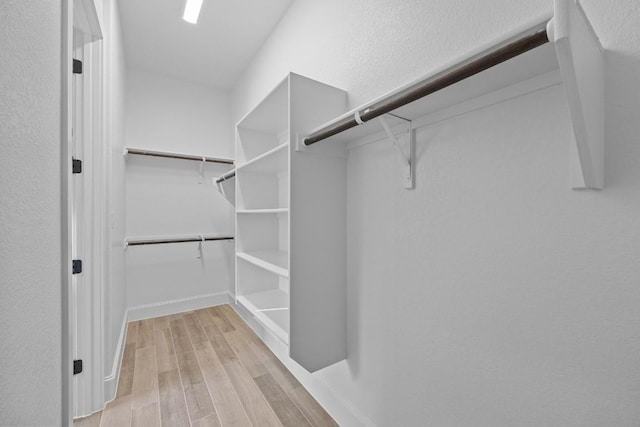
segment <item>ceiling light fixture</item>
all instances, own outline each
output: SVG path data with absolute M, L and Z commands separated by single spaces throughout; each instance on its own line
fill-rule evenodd
M 193 24 L 197 23 L 203 1 L 204 0 L 187 0 L 186 3 L 183 18 L 186 21 Z

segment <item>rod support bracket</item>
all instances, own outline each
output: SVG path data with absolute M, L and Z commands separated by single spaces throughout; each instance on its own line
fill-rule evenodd
M 387 114 L 377 117 L 385 131 L 390 141 L 396 150 L 401 163 L 402 171 L 402 184 L 405 189 L 414 189 L 414 174 L 415 154 L 412 123 L 410 120 L 387 113 Z M 389 124 L 385 116 L 389 116 L 404 121 L 400 131 L 397 135 Z
M 554 16 L 548 25 L 547 32 L 550 41 L 554 43 L 570 115 L 572 131 L 571 146 L 571 185 L 573 189 L 602 189 L 604 185 L 604 159 L 605 125 L 604 97 L 605 87 L 604 53 L 598 37 L 590 23 L 580 3 L 575 0 L 554 0 Z

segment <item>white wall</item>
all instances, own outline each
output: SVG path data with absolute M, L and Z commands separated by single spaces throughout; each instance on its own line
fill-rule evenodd
M 61 1 L 2 1 L 0 7 L 0 179 L 2 191 L 0 210 L 0 352 L 0 425 L 59 425 L 62 419 L 61 330 L 62 308 L 61 259 L 61 98 Z
M 416 190 L 406 191 L 398 183 L 395 153 L 387 143 L 376 143 L 351 150 L 348 167 L 348 272 L 349 360 L 313 374 L 367 417 L 371 425 L 505 426 L 509 425 L 634 426 L 640 421 L 640 371 L 636 368 L 640 349 L 640 320 L 638 313 L 640 270 L 640 180 L 637 112 L 640 108 L 640 12 L 634 0 L 607 2 L 584 0 L 584 6 L 606 49 L 606 188 L 603 192 L 569 191 L 568 117 L 561 90 L 558 86 L 418 130 Z M 354 106 L 383 93 L 535 17 L 551 12 L 551 0 L 466 2 L 461 0 L 317 2 L 300 0 L 293 5 L 232 91 L 232 120 L 236 122 L 290 70 L 348 90 Z
M 125 260 L 122 244 L 125 234 L 125 166 L 122 151 L 124 147 L 124 102 L 126 69 L 118 8 L 116 0 L 104 0 L 105 38 L 104 42 L 105 56 L 105 143 L 109 148 L 107 185 L 108 209 L 107 213 L 109 226 L 108 239 L 109 244 L 107 265 L 108 270 L 107 285 L 104 295 L 104 309 L 105 347 L 104 370 L 107 386 L 105 398 L 108 400 L 113 399 L 119 366 L 119 348 L 126 308 L 126 289 Z
M 228 143 L 230 138 L 229 129 L 229 98 L 226 92 L 139 69 L 130 68 L 127 75 L 126 120 L 126 141 L 128 146 L 134 147 L 226 158 L 231 158 Z
M 230 169 L 230 165 L 207 163 L 204 168 L 204 175 L 200 176 L 200 162 L 130 155 L 127 159 L 126 173 L 127 207 L 127 237 L 147 237 L 210 234 L 233 234 L 232 207 L 217 190 L 211 180 Z M 126 117 L 126 145 L 130 147 L 225 158 L 229 158 L 229 98 L 225 92 L 136 69 L 129 69 L 127 76 Z M 233 241 L 212 241 L 204 243 L 200 254 L 198 243 L 188 243 L 130 247 L 126 250 L 127 264 L 127 301 L 129 308 L 133 308 L 229 291 Z

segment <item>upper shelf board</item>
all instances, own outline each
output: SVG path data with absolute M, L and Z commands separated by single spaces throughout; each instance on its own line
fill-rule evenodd
M 287 76 L 277 87 L 268 94 L 262 102 L 248 113 L 237 123 L 237 127 L 249 129 L 269 133 L 277 133 L 288 127 L 289 77 Z

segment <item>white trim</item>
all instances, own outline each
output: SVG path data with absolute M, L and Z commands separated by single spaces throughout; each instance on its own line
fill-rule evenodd
M 231 301 L 231 294 L 227 291 L 223 292 L 215 293 L 186 298 L 179 299 L 132 307 L 127 310 L 129 321 L 133 321 L 180 313 L 184 312 L 212 306 L 227 304 Z
M 127 327 L 129 320 L 129 314 L 127 309 L 124 314 L 117 346 L 111 372 L 110 374 L 104 378 L 104 390 L 105 404 L 114 399 L 116 394 L 118 381 L 126 336 Z
M 72 242 L 72 253 L 82 258 L 86 266 L 85 274 L 72 279 L 74 296 L 70 302 L 70 311 L 75 314 L 73 326 L 74 357 L 84 360 L 84 375 L 74 376 L 72 382 L 74 389 L 73 417 L 85 416 L 102 408 L 104 402 L 103 367 L 103 329 L 104 313 L 102 301 L 104 281 L 103 237 L 104 218 L 103 214 L 105 170 L 103 166 L 102 135 L 102 115 L 103 103 L 102 71 L 103 55 L 102 42 L 93 35 L 83 32 L 74 24 L 74 45 L 73 56 L 84 63 L 84 74 L 72 77 L 78 93 L 73 93 L 73 99 L 76 104 L 74 121 L 75 133 L 71 156 L 83 161 L 83 174 L 71 176 L 72 190 L 70 194 L 75 211 L 72 211 L 73 228 L 77 233 Z M 82 19 L 82 14 L 90 12 L 88 0 L 82 0 L 87 4 L 74 3 L 74 19 Z M 79 11 L 76 6 L 85 9 Z
M 289 347 L 258 321 L 243 307 L 230 301 L 229 304 L 256 333 L 292 374 L 335 420 L 340 425 L 356 427 L 373 427 L 377 425 L 367 417 L 350 401 L 341 394 L 319 379 L 317 375 L 312 374 L 303 368 L 289 357 Z
M 62 378 L 60 422 L 62 426 L 72 426 L 74 394 L 73 387 L 72 362 L 72 326 L 70 305 L 71 301 L 70 289 L 71 277 L 71 230 L 71 199 L 70 176 L 71 169 L 70 146 L 72 111 L 72 95 L 71 91 L 72 65 L 73 19 L 73 0 L 62 0 L 61 9 L 61 75 L 60 142 L 61 168 L 60 172 L 61 198 L 61 222 L 60 226 L 61 238 L 61 278 L 60 276 L 62 321 L 61 328 L 61 374 Z
M 105 265 L 104 248 L 104 231 L 108 226 L 103 211 L 106 201 L 105 191 L 106 169 L 104 165 L 105 151 L 100 147 L 104 147 L 103 128 L 104 124 L 102 111 L 104 107 L 103 76 L 103 65 L 104 59 L 103 40 L 99 39 L 88 45 L 89 55 L 84 59 L 90 68 L 85 78 L 89 87 L 89 98 L 86 103 L 90 106 L 91 128 L 90 140 L 92 145 L 90 159 L 85 156 L 86 165 L 91 169 L 91 216 L 88 226 L 91 230 L 92 241 L 90 243 L 93 261 L 92 269 L 91 299 L 90 303 L 92 307 L 90 332 L 92 364 L 95 368 L 91 370 L 91 383 L 92 393 L 91 408 L 94 412 L 102 407 L 104 400 L 104 388 L 102 379 L 104 366 L 104 328 L 105 314 L 103 296 L 106 282 L 104 274 Z

